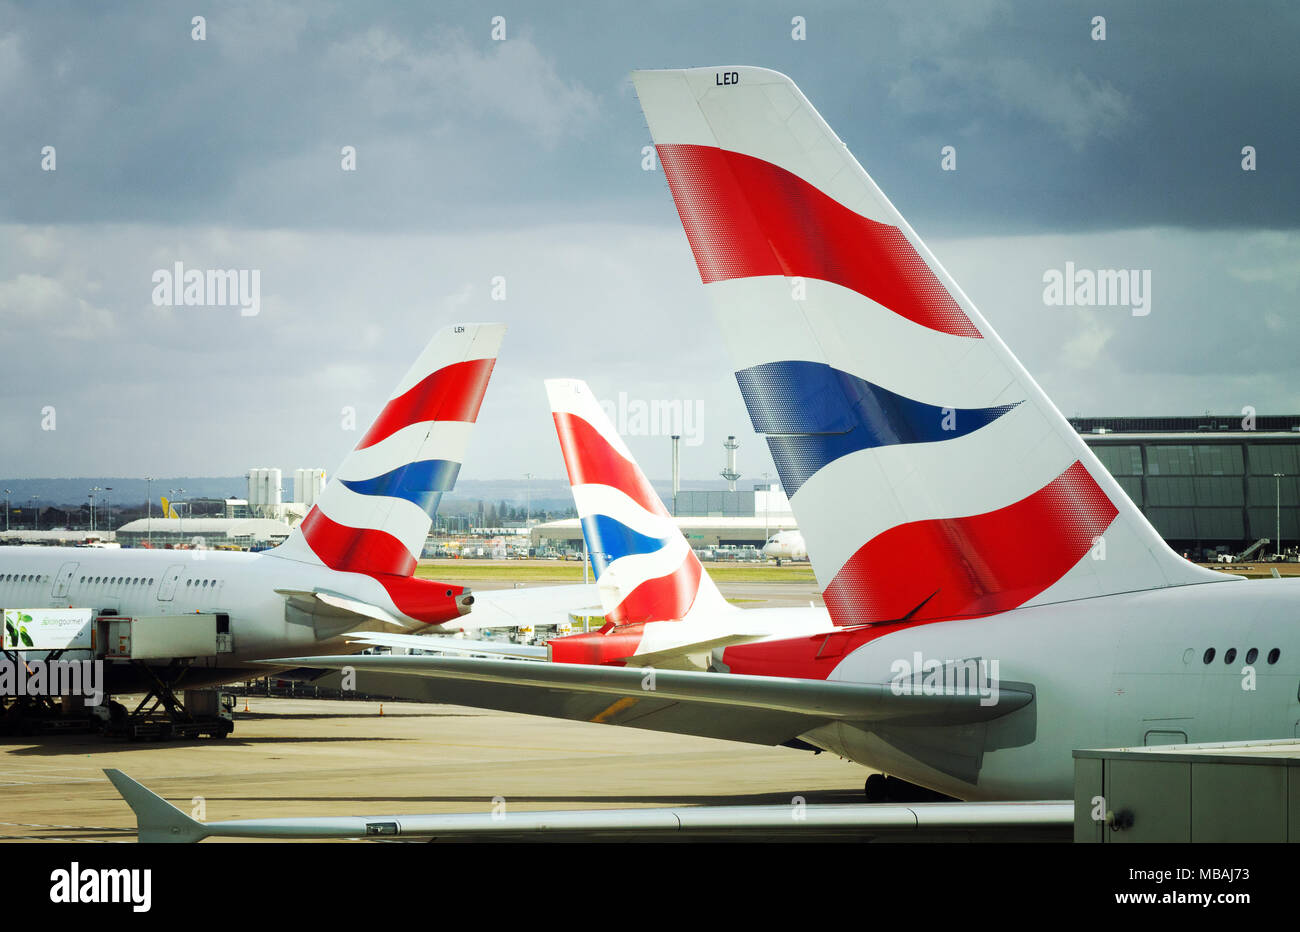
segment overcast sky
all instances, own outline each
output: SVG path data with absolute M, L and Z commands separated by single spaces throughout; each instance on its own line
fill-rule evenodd
M 626 74 L 633 68 L 753 63 L 791 75 L 1066 414 L 1300 413 L 1300 64 L 1300 7 L 1293 3 L 1022 3 L 989 1 L 811 4 L 568 3 L 549 11 L 535 3 L 337 4 L 261 1 L 188 8 L 172 3 L 0 5 L 0 303 L 4 356 L 0 371 L 0 477 L 235 475 L 259 465 L 335 468 L 360 434 L 342 430 L 340 409 L 353 405 L 362 431 L 423 343 L 445 323 L 501 319 L 511 325 L 462 476 L 487 479 L 564 474 L 540 379 L 581 376 L 604 398 L 698 404 L 700 444 L 682 451 L 685 477 L 713 477 L 723 465 L 722 438 L 738 434 L 744 486 L 775 469 L 746 415 L 662 174 L 640 168 L 648 133 Z M 1152 313 L 1044 306 L 1043 273 L 1071 261 L 1079 268 L 1152 269 Z M 262 310 L 154 306 L 152 274 L 173 267 L 259 269 Z M 629 444 L 655 478 L 669 473 L 668 439 L 634 436 Z M 940 170 L 940 148 L 956 146 L 957 171 Z M 341 147 L 356 147 L 356 172 L 341 170 Z M 1242 171 L 1242 147 L 1256 148 L 1257 171 Z M 1106 15 L 1106 41 L 1090 38 L 1096 14 Z M 492 16 L 505 16 L 506 41 L 492 40 Z M 791 39 L 792 16 L 805 17 L 807 39 Z M 194 41 L 191 16 L 206 16 L 206 39 Z M 43 147 L 54 146 L 56 171 L 42 171 Z M 506 301 L 491 299 L 496 275 L 506 278 Z

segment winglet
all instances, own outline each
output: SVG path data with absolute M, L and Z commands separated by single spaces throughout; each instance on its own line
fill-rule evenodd
M 105 774 L 135 814 L 137 819 L 137 834 L 139 843 L 195 843 L 207 837 L 209 833 L 203 824 L 195 820 L 121 771 L 114 769 L 104 769 Z

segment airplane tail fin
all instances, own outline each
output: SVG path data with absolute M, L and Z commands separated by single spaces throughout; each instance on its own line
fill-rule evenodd
M 160 497 L 162 508 L 164 518 L 176 519 L 180 517 L 166 496 Z
M 839 623 L 977 616 L 1025 605 L 1225 579 L 1174 554 L 791 80 L 766 68 L 730 67 L 633 73 L 633 80 L 702 280 L 710 293 L 754 428 L 765 436 L 800 525 L 830 612 Z
M 590 390 L 582 380 L 556 379 L 545 382 L 568 474 L 607 619 L 616 625 L 685 619 L 694 612 L 732 607 L 725 601 Z
M 284 558 L 326 565 L 332 569 L 375 575 L 412 576 L 443 492 L 452 490 L 506 329 L 503 324 L 464 324 L 445 328 L 437 333 L 395 389 L 382 411 L 324 488 L 313 507 L 283 545 L 268 552 Z
M 137 817 L 137 840 L 142 843 L 190 843 L 200 841 L 209 834 L 205 826 L 117 769 L 104 769 L 105 774 Z

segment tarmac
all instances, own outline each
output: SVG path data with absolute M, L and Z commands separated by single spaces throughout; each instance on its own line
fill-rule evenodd
M 807 803 L 861 803 L 866 769 L 832 755 L 439 705 L 383 702 L 360 700 L 287 699 L 255 696 L 239 700 L 234 734 L 223 740 L 131 742 L 78 734 L 12 739 L 0 747 L 0 841 L 133 842 L 135 818 L 102 773 L 103 768 L 118 768 L 187 812 L 208 821 L 249 818 L 487 812 L 503 801 L 507 810 L 614 808 L 679 805 L 785 804 L 802 795 Z

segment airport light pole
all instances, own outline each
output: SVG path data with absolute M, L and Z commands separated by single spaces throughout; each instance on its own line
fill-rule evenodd
M 112 524 L 111 499 L 109 495 L 105 494 L 104 499 L 105 505 L 108 515 L 108 530 L 113 530 L 111 526 Z M 112 487 L 105 487 L 105 492 L 108 493 L 112 491 Z
M 92 533 L 96 530 L 95 523 L 95 493 L 104 490 L 100 487 L 92 487 L 89 494 L 90 502 L 90 530 Z
M 147 540 L 150 547 L 152 547 L 151 524 L 151 487 L 152 477 L 146 477 L 147 489 Z
M 183 520 L 181 517 L 181 512 L 177 509 L 178 521 L 178 537 L 183 538 Z M 169 489 L 169 494 L 173 496 L 184 493 L 185 489 Z
M 1282 473 L 1274 473 L 1275 481 L 1275 498 L 1276 506 L 1275 519 L 1276 523 L 1275 530 L 1275 534 L 1276 552 L 1281 560 L 1282 550 L 1280 534 L 1280 479 L 1286 475 Z
M 28 499 L 32 504 L 35 515 L 35 521 L 34 526 L 36 530 L 39 530 L 39 509 L 35 506 L 39 499 L 37 496 L 32 496 Z
M 770 494 L 771 490 L 770 477 L 770 473 L 765 471 L 761 474 L 765 481 L 766 488 L 764 493 L 765 511 L 765 526 L 764 541 L 765 545 L 770 535 Z
M 4 489 L 6 506 L 5 510 L 6 524 L 6 532 L 10 531 L 10 513 L 11 509 L 10 504 L 11 489 Z

